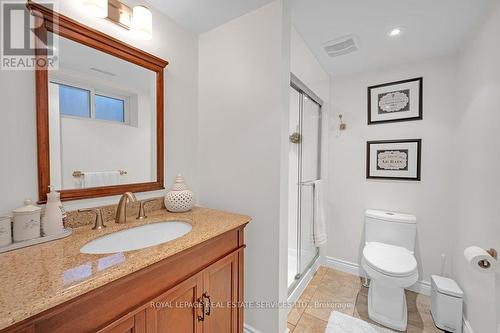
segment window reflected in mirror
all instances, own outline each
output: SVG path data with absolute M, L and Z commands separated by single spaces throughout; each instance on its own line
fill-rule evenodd
M 59 69 L 49 71 L 49 123 L 50 145 L 50 183 L 56 190 L 80 189 L 118 185 L 153 182 L 157 179 L 156 170 L 156 76 L 154 72 L 113 56 L 59 36 Z

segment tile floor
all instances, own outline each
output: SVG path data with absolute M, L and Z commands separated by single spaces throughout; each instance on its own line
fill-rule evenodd
M 330 313 L 334 310 L 374 323 L 369 319 L 367 306 L 368 294 L 368 289 L 363 287 L 359 277 L 324 267 L 320 267 L 311 281 L 288 316 L 288 327 L 291 333 L 324 333 Z M 407 291 L 406 293 L 408 309 L 408 327 L 406 332 L 413 333 L 426 333 L 443 332 L 434 326 L 430 311 L 430 298 L 426 296 Z

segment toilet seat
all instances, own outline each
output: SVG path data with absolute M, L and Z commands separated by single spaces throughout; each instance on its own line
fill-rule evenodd
M 405 248 L 388 244 L 375 242 L 367 243 L 363 251 L 364 262 L 372 269 L 384 275 L 392 277 L 398 277 L 402 278 L 411 276 L 417 273 L 417 263 L 413 254 Z

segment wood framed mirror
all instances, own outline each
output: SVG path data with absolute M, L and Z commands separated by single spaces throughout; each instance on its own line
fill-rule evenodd
M 39 203 L 46 203 L 49 186 L 61 192 L 61 201 L 116 195 L 126 192 L 140 192 L 164 189 L 164 71 L 168 62 L 64 16 L 42 5 L 28 1 L 27 7 L 35 21 L 36 68 L 35 72 Z M 58 68 L 53 69 L 53 54 L 48 41 L 58 39 Z

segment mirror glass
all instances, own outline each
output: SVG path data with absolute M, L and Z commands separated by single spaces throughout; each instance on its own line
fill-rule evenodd
M 61 190 L 90 188 L 117 185 L 143 183 L 156 181 L 156 73 L 147 69 L 87 46 L 59 36 L 58 54 L 59 58 L 59 69 L 49 71 L 49 127 L 50 149 L 50 182 L 54 189 Z

